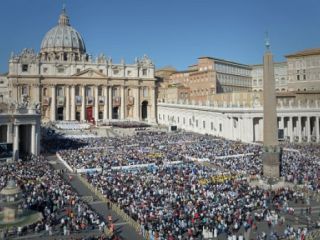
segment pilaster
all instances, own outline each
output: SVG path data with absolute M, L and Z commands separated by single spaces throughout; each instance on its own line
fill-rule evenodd
M 70 98 L 71 102 L 70 100 L 71 104 L 71 108 L 70 112 L 71 120 L 74 121 L 76 120 L 75 112 L 76 114 L 75 105 L 75 87 L 73 84 L 71 87 L 71 100 Z
M 81 108 L 81 116 L 80 120 L 83 121 L 87 120 L 86 119 L 85 106 L 86 95 L 85 97 L 85 87 L 87 86 L 83 85 L 81 87 L 81 98 L 82 96 L 81 101 L 82 99 Z
M 105 122 L 108 118 L 108 107 L 109 103 L 108 96 L 108 88 L 107 86 L 103 86 L 104 104 L 103 119 Z
M 98 86 L 95 86 L 94 92 L 95 90 L 94 94 L 95 98 L 94 96 L 94 120 L 97 121 L 99 120 L 99 109 L 98 94 Z
M 55 120 L 56 122 L 56 89 L 55 85 L 52 85 L 51 88 L 51 95 L 52 99 L 51 104 L 51 116 L 50 120 L 54 122 Z

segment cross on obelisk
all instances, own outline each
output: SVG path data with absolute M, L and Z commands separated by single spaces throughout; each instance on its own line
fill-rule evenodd
M 270 50 L 270 45 L 269 40 L 267 35 L 265 44 L 266 46 L 266 50 L 263 59 L 264 68 L 263 71 L 263 129 L 263 153 L 262 157 L 263 161 L 263 175 L 268 178 L 280 178 L 280 149 L 278 143 L 278 130 L 277 123 L 276 100 L 275 84 L 274 73 L 273 56 Z

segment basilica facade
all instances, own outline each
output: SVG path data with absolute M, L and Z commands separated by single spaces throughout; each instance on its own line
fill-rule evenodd
M 65 10 L 63 10 L 59 18 L 58 24 L 46 33 L 41 44 L 40 52 L 37 53 L 31 49 L 25 49 L 19 54 L 12 54 L 9 61 L 8 85 L 9 89 L 9 97 L 12 101 L 19 102 L 26 100 L 31 104 L 37 105 L 41 108 L 42 120 L 47 121 L 73 120 L 94 122 L 95 121 L 124 120 L 144 121 L 151 123 L 156 123 L 156 79 L 154 75 L 155 67 L 150 58 L 145 55 L 140 58 L 136 58 L 133 64 L 126 64 L 122 59 L 120 63 L 113 63 L 111 58 L 102 54 L 94 59 L 87 53 L 84 41 L 80 33 L 71 26 Z

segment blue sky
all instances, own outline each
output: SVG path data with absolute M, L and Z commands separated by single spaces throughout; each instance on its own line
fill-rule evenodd
M 56 25 L 64 1 L 72 26 L 79 31 L 85 40 L 87 51 L 94 56 L 102 52 L 113 58 L 114 62 L 119 62 L 122 57 L 129 63 L 133 62 L 135 57 L 146 54 L 152 58 L 158 68 L 169 65 L 181 70 L 196 62 L 198 56 L 210 56 L 248 64 L 254 64 L 261 63 L 264 50 L 264 43 L 265 31 L 269 32 L 272 52 L 276 61 L 284 61 L 284 55 L 308 48 L 320 47 L 320 19 L 319 14 L 320 0 L 193 0 L 64 0 L 1 0 L 0 29 L 0 72 L 6 72 L 8 68 L 8 59 L 12 51 L 19 52 L 24 48 L 33 48 L 38 51 L 43 37 L 48 30 Z

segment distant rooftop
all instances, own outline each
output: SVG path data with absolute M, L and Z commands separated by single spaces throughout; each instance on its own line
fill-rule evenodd
M 320 55 L 320 48 L 310 48 L 312 49 L 307 49 L 300 51 L 299 51 L 295 53 L 286 55 L 285 57 L 289 58 L 290 57 L 298 57 L 302 56 L 315 55 Z
M 243 67 L 250 68 L 250 65 L 246 64 L 243 64 L 238 62 L 227 60 L 220 58 L 211 57 L 207 56 L 200 56 L 202 57 L 198 57 L 198 59 L 206 59 L 204 58 L 210 59 L 216 61 L 222 62 L 234 65 L 242 66 Z

